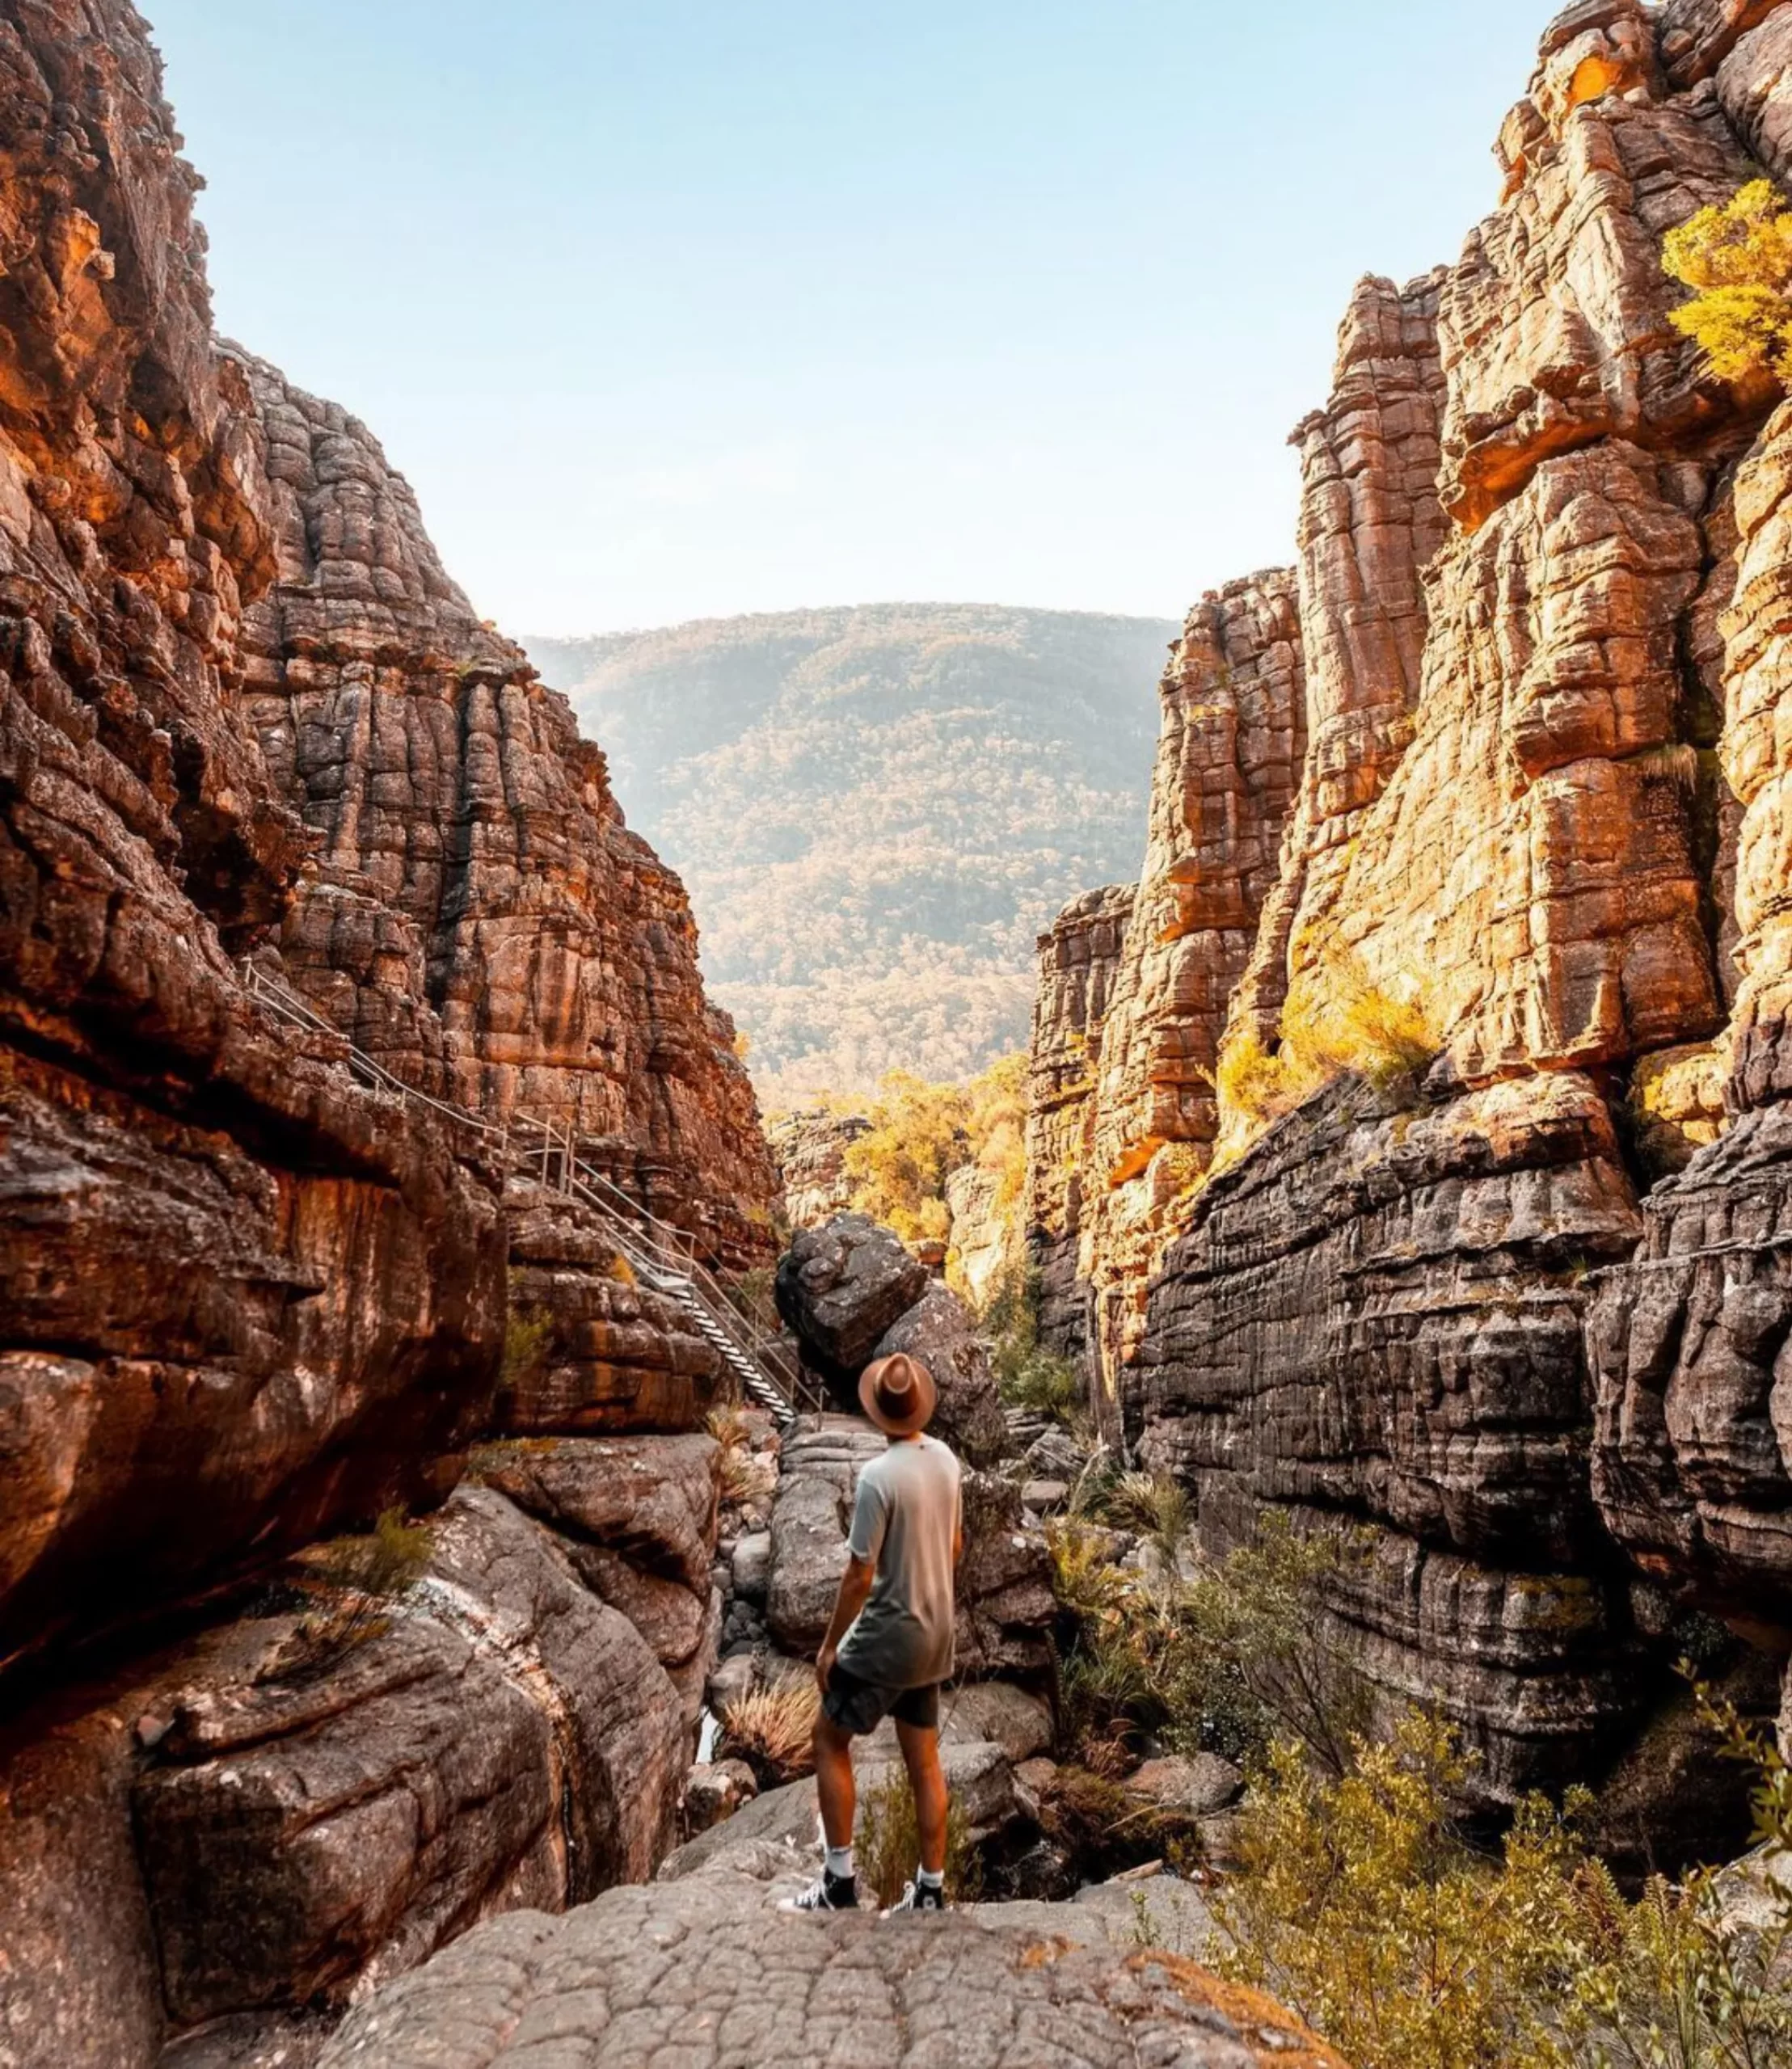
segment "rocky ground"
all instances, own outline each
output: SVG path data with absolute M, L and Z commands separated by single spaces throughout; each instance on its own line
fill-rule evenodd
M 1338 2059 L 1279 2008 L 1166 1951 L 1116 1946 L 1090 1924 L 1101 1912 L 1072 1905 L 1023 1925 L 972 1912 L 900 1921 L 782 1917 L 774 1904 L 798 1886 L 773 1859 L 770 1875 L 733 1862 L 648 1888 L 618 1891 L 558 1921 L 523 1912 L 483 1928 L 352 2014 L 321 2058 L 324 2068 L 434 2069 L 525 2062 L 543 2069 L 742 2069 L 775 2061 L 799 2069 L 910 2069 L 975 2063 L 983 2069 L 1315 2069 Z

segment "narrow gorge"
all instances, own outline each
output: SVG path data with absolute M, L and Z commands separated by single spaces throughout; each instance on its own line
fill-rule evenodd
M 1457 1811 L 1488 1855 L 1534 1793 L 1581 1801 L 1588 1845 L 1630 1889 L 1750 1846 L 1750 1773 L 1713 1755 L 1682 1663 L 1792 1755 L 1792 411 L 1769 373 L 1722 379 L 1680 327 L 1663 238 L 1764 176 L 1792 196 L 1792 0 L 1579 0 L 1554 20 L 1497 142 L 1499 199 L 1451 265 L 1351 297 L 1328 398 L 1293 431 L 1302 486 L 1292 559 L 1204 592 L 1170 651 L 1138 880 L 1087 887 L 1040 938 L 1031 1047 L 973 1081 L 1014 1147 L 1013 1180 L 959 1140 L 921 1235 L 854 1212 L 854 1149 L 883 1127 L 842 1099 L 764 1124 L 735 1024 L 706 994 L 684 885 L 624 819 L 601 744 L 444 570 L 412 490 L 360 419 L 214 329 L 204 233 L 150 27 L 128 0 L 0 1 L 0 2069 L 391 2069 L 854 2063 L 1343 2069 L 1342 2056 L 1225 1957 L 1225 1886 L 1242 1880 L 1263 1762 L 1143 1727 L 1088 1754 L 1073 1649 L 1129 1588 L 1195 1587 L 1271 1527 L 1294 1544 L 1348 1538 L 1305 1634 L 1368 1685 L 1367 1743 L 1426 1717 L 1466 1756 Z M 820 1798 L 802 1765 L 858 1473 L 883 1442 L 858 1410 L 866 1365 L 900 1351 L 927 1365 L 965 1475 L 954 1686 L 941 1736 L 967 1901 L 930 1920 L 782 1919 L 775 1905 L 808 1860 Z M 1067 1533 L 1083 1482 L 1103 1473 L 1168 1517 Z M 894 1727 L 862 1745 L 864 1793 L 893 1819 Z M 1028 1399 L 1008 1359 L 1043 1360 L 1077 1399 Z M 1082 655 L 1149 620 L 1053 627 Z M 930 655 L 937 607 L 909 606 L 900 626 Z

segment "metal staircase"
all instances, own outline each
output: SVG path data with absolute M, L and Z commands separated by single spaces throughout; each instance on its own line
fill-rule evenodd
M 347 1067 L 362 1082 L 407 1104 L 432 1110 L 470 1133 L 502 1170 L 576 1203 L 622 1257 L 637 1283 L 677 1304 L 700 1336 L 716 1351 L 747 1398 L 769 1411 L 786 1428 L 805 1413 L 820 1413 L 825 1404 L 807 1376 L 768 1300 L 742 1289 L 730 1296 L 701 1262 L 689 1233 L 660 1220 L 624 1192 L 582 1154 L 577 1136 L 549 1122 L 519 1118 L 494 1124 L 467 1109 L 419 1092 L 345 1039 L 339 1030 L 251 962 L 241 965 L 246 986 L 258 1001 L 280 1019 L 323 1036 L 344 1053 Z

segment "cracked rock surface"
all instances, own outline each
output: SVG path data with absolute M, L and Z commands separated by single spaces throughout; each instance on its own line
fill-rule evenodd
M 873 1915 L 819 1919 L 778 1914 L 774 1903 L 795 1884 L 765 1884 L 720 1868 L 676 1883 L 617 1891 L 560 1919 L 518 1913 L 478 1930 L 352 2013 L 322 2058 L 323 2069 L 487 2069 L 499 2063 L 550 2069 L 745 2069 L 774 2062 L 796 2069 L 1342 2069 L 1336 2057 L 1267 1999 L 1225 1985 L 1175 1955 L 1074 1945 L 1046 1930 L 988 1925 L 958 1914 L 880 1923 Z

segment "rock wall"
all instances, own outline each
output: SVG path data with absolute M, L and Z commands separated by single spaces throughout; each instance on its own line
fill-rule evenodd
M 668 1843 L 716 1633 L 715 1445 L 705 1437 L 609 1435 L 689 1427 L 715 1397 L 716 1360 L 659 1298 L 626 1285 L 575 1213 L 504 1174 L 488 1131 L 357 1080 L 345 1035 L 410 1081 L 500 1122 L 522 1115 L 576 1130 L 616 1180 L 732 1267 L 770 1254 L 773 1174 L 727 1024 L 706 1006 L 682 890 L 620 819 L 598 750 L 441 573 L 410 495 L 361 425 L 212 335 L 200 233 L 146 26 L 125 0 L 17 0 L 0 34 L 0 2065 L 96 2060 L 147 2069 L 173 2031 L 216 2015 L 282 2033 L 496 1909 L 570 1902 L 651 1869 Z M 428 1573 L 378 1597 L 342 1657 L 314 1658 L 314 1602 L 352 1603 L 326 1540 L 391 1506 L 432 1513 Z M 550 1313 L 541 1368 L 506 1354 L 506 1275 Z M 339 1032 L 301 1032 L 262 1005 L 245 963 L 310 995 Z M 491 1485 L 453 1492 L 502 1380 L 512 1445 L 482 1452 Z
M 272 536 L 240 370 L 213 360 L 200 239 L 154 58 L 128 6 L 27 1 L 0 47 L 10 119 L 0 162 L 0 1140 L 7 1172 L 0 1258 L 0 1659 L 70 1625 L 90 1631 L 247 1555 L 264 1560 L 358 1512 L 443 1491 L 438 1458 L 462 1447 L 483 1418 L 501 1337 L 503 1241 L 494 1192 L 455 1160 L 449 1136 L 366 1093 L 331 1064 L 328 1045 L 297 1043 L 246 996 L 232 958 L 276 921 L 306 845 L 271 777 L 242 707 L 238 643 L 242 611 L 272 575 Z
M 1128 1437 L 1194 1489 L 1206 1541 L 1231 1543 L 1266 1504 L 1368 1527 L 1368 1565 L 1331 1606 L 1385 1691 L 1439 1701 L 1481 1753 L 1488 1798 L 1605 1770 L 1663 1698 L 1684 1609 L 1700 1603 L 1782 1654 L 1792 1622 L 1792 1430 L 1780 1367 L 1792 1311 L 1781 1259 L 1787 857 L 1778 735 L 1788 417 L 1764 386 L 1718 382 L 1667 319 L 1678 293 L 1659 263 L 1664 233 L 1770 166 L 1792 142 L 1792 11 L 1782 6 L 1583 0 L 1547 29 L 1528 91 L 1500 130 L 1501 200 L 1451 265 L 1406 287 L 1365 280 L 1346 314 L 1332 397 L 1303 423 L 1297 641 L 1305 669 L 1305 744 L 1275 879 L 1226 1008 L 1220 1081 L 1235 1050 L 1291 1071 L 1315 1024 L 1329 1025 L 1330 1086 L 1279 1120 L 1229 1106 L 1220 1169 L 1125 1219 L 1130 1144 L 1162 1161 L 1160 1120 L 1211 1141 L 1211 1100 L 1141 1043 L 1212 1019 L 1205 996 L 1183 985 L 1184 1017 L 1109 1005 L 1090 1141 L 1107 1195 L 1080 1169 L 1078 1291 L 1095 1300 L 1090 1352 Z M 1062 1241 L 1060 1051 L 1055 973 L 1042 986 L 1034 1094 L 1035 1221 Z M 1152 828 L 1208 796 L 1205 768 L 1183 766 L 1169 713 Z M 1121 965 L 1143 973 L 1163 950 L 1142 894 Z M 1250 823 L 1202 879 L 1257 867 L 1263 829 Z M 1380 1029 L 1419 1028 L 1434 1060 L 1415 1075 Z
M 1086 1287 L 1078 1276 L 1078 1241 L 1091 1146 L 1094 1093 L 1099 1072 L 1102 1031 L 1119 964 L 1136 888 L 1128 885 L 1108 887 L 1071 901 L 1038 942 L 1039 972 L 1030 1044 L 1026 1142 L 1027 1243 L 1039 1285 L 1039 1329 L 1042 1342 L 1060 1355 L 1085 1357 L 1091 1338 Z
M 1230 994 L 1246 967 L 1263 900 L 1275 884 L 1283 829 L 1301 767 L 1305 729 L 1301 636 L 1294 575 L 1276 570 L 1236 583 L 1207 597 L 1191 612 L 1159 687 L 1163 719 L 1153 778 L 1147 849 L 1101 1025 L 1098 1061 L 1089 1112 L 1087 1165 L 1078 1207 L 1079 1275 L 1090 1285 L 1101 1373 L 1110 1372 L 1132 1347 L 1142 1321 L 1145 1288 L 1175 1216 L 1176 1203 L 1204 1169 L 1219 1128 L 1214 1077 Z M 1113 1403 L 1106 1385 L 1098 1397 L 1105 1414 Z
M 402 1077 L 496 1120 L 523 1115 L 585 1137 L 586 1154 L 655 1212 L 693 1231 L 715 1261 L 740 1268 L 770 1258 L 775 1179 L 731 1025 L 704 1000 L 689 904 L 677 879 L 622 823 L 600 748 L 580 739 L 569 705 L 541 684 L 521 651 L 481 622 L 439 564 L 411 490 L 358 419 L 294 388 L 270 365 L 241 355 L 274 516 L 277 578 L 245 620 L 250 663 L 246 706 L 276 782 L 321 842 L 280 938 L 285 965 L 334 1022 Z

